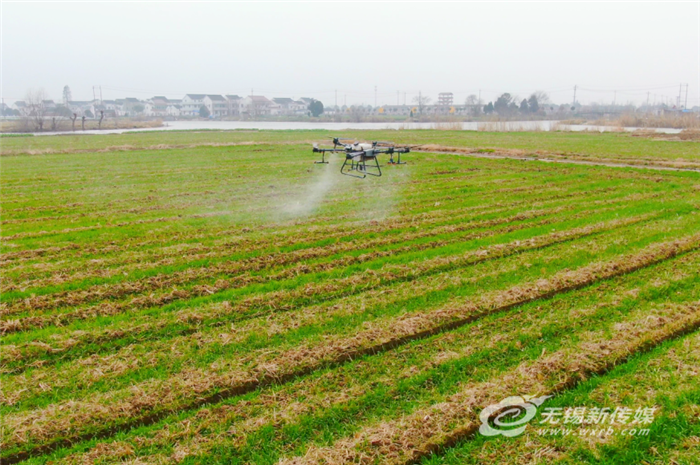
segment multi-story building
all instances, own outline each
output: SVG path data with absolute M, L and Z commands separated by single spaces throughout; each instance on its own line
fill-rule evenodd
M 228 116 L 239 116 L 241 113 L 241 104 L 243 99 L 237 95 L 226 95 L 228 106 Z
M 270 100 L 263 96 L 255 96 L 251 95 L 243 99 L 241 107 L 243 111 L 241 112 L 245 115 L 250 116 L 265 116 L 271 114 L 271 108 L 273 104 Z
M 452 106 L 453 104 L 454 98 L 453 93 L 449 92 L 438 93 L 438 105 L 443 106 Z
M 206 94 L 186 94 L 183 98 L 181 102 L 181 107 L 180 111 L 181 115 L 186 116 L 199 116 L 200 109 L 204 103 L 204 99 L 206 96 Z
M 163 96 L 156 96 L 146 101 L 145 106 L 144 112 L 146 116 L 161 117 L 166 117 L 169 104 L 169 100 Z
M 228 100 L 221 95 L 205 95 L 203 99 L 203 103 L 207 108 L 211 117 L 222 117 L 228 115 Z

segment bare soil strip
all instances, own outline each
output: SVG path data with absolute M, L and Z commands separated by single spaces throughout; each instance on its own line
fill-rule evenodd
M 261 271 L 265 269 L 331 256 L 337 254 L 390 245 L 440 235 L 496 226 L 506 223 L 521 221 L 566 211 L 568 207 L 561 207 L 550 210 L 536 210 L 498 219 L 466 222 L 458 225 L 447 225 L 428 230 L 422 230 L 414 233 L 400 234 L 363 241 L 355 241 L 341 242 L 330 246 L 314 247 L 283 253 L 274 253 L 237 261 L 224 262 L 213 266 L 193 268 L 178 272 L 155 275 L 142 281 L 129 281 L 116 284 L 94 286 L 92 289 L 56 293 L 10 302 L 0 313 L 4 316 L 27 310 L 34 312 L 44 309 L 55 309 L 65 306 L 75 306 L 95 300 L 109 300 L 115 298 L 122 298 L 128 295 L 150 292 L 170 286 L 181 285 L 203 279 L 223 275 L 234 275 Z M 304 270 L 290 271 L 292 277 L 303 272 L 313 272 L 311 266 Z
M 471 148 L 434 145 L 422 145 L 413 149 L 419 152 L 440 154 L 445 153 L 456 155 L 466 155 L 479 158 L 500 159 L 504 158 L 555 163 L 564 163 L 595 166 L 601 166 L 621 168 L 640 168 L 671 171 L 689 171 L 696 172 L 700 171 L 700 163 L 689 161 L 645 160 L 626 160 L 621 163 L 619 159 L 601 158 L 596 157 L 595 160 L 575 154 L 563 154 L 551 152 L 538 152 L 538 157 L 533 157 L 531 151 L 517 150 L 495 149 L 487 151 L 481 148 Z
M 363 274 L 316 283 L 311 283 L 299 289 L 272 292 L 264 295 L 255 295 L 244 299 L 225 311 L 227 315 L 247 314 L 256 309 L 268 313 L 275 311 L 288 311 L 303 304 L 312 303 L 316 296 L 323 295 L 326 299 L 350 295 L 390 283 L 416 279 L 418 277 L 455 268 L 473 265 L 484 261 L 497 259 L 527 250 L 536 250 L 541 248 L 618 228 L 651 220 L 657 215 L 648 214 L 639 216 L 555 232 L 530 239 L 507 244 L 499 244 L 457 256 L 439 257 L 423 261 L 420 265 L 398 265 L 386 266 L 378 271 L 369 270 Z M 157 296 L 142 296 L 125 303 L 110 303 L 53 315 L 28 317 L 0 322 L 0 332 L 9 333 L 53 325 L 62 326 L 76 320 L 82 320 L 121 313 L 126 310 L 160 306 L 175 300 L 190 299 L 197 296 L 210 295 L 232 287 L 253 283 L 250 276 L 242 275 L 229 279 L 221 279 L 212 286 L 198 286 L 191 290 L 176 289 Z M 258 317 L 260 313 L 252 315 Z
M 77 440 L 109 436 L 138 425 L 151 424 L 171 412 L 220 401 L 225 398 L 242 394 L 272 383 L 285 382 L 327 366 L 343 363 L 359 356 L 393 349 L 409 341 L 426 337 L 464 325 L 486 315 L 511 309 L 522 304 L 580 288 L 595 282 L 626 274 L 700 248 L 700 234 L 674 241 L 650 246 L 637 253 L 609 262 L 592 264 L 576 270 L 559 273 L 548 279 L 522 285 L 486 296 L 478 301 L 456 303 L 434 311 L 410 315 L 385 327 L 369 327 L 350 339 L 329 340 L 327 344 L 314 348 L 300 347 L 266 362 L 262 361 L 250 372 L 233 371 L 225 366 L 219 373 L 199 372 L 183 373 L 166 381 L 135 386 L 126 393 L 110 393 L 90 402 L 76 402 L 54 405 L 49 408 L 5 417 L 5 425 L 9 442 L 3 447 L 21 448 L 23 444 L 45 443 L 7 456 L 8 462 L 16 461 L 66 445 Z M 686 330 L 691 323 L 679 317 L 674 325 Z M 696 310 L 691 314 L 693 327 L 700 323 Z M 623 334 L 619 341 L 605 343 L 614 344 L 627 342 Z M 680 330 L 675 327 L 673 335 Z M 527 392 L 538 392 L 535 388 Z
M 158 434 L 137 435 L 128 439 L 129 446 L 168 448 L 171 444 L 176 447 L 170 459 L 194 456 L 203 461 L 212 448 L 224 446 L 233 450 L 245 446 L 247 436 L 266 428 L 282 429 L 285 425 L 298 424 L 305 415 L 322 415 L 322 410 L 349 403 L 373 390 L 375 378 L 370 377 L 356 383 L 349 380 L 357 370 L 364 373 L 375 364 L 364 362 L 355 367 L 348 366 L 346 370 L 339 368 L 327 376 L 311 377 L 294 381 L 284 388 L 265 392 L 247 401 L 231 403 L 224 402 L 173 422 L 168 422 Z M 601 296 L 593 310 L 585 304 L 562 313 L 553 311 L 549 304 L 528 307 L 527 310 L 502 314 L 497 318 L 470 327 L 468 341 L 462 331 L 446 332 L 415 346 L 408 345 L 382 354 L 383 365 L 404 367 L 390 376 L 382 376 L 385 387 L 392 386 L 392 392 L 400 380 L 425 370 L 430 370 L 456 359 L 469 357 L 481 351 L 500 350 L 507 351 L 511 344 L 531 334 L 535 340 L 545 327 L 549 333 L 555 325 L 560 336 L 570 331 L 566 328 L 585 327 L 587 322 L 598 321 L 600 316 L 627 304 L 619 300 L 616 293 L 601 295 L 596 285 L 575 293 L 584 301 L 594 295 Z M 646 282 L 641 290 L 642 298 L 635 291 L 634 297 L 641 310 L 636 305 L 632 315 L 622 321 L 632 320 L 647 314 L 650 300 L 657 297 L 652 289 L 657 289 L 688 278 L 697 264 L 698 253 L 694 252 L 647 269 L 646 277 L 664 274 L 668 279 Z M 75 454 L 65 460 L 69 463 L 82 463 L 86 454 L 96 459 L 105 456 L 110 448 L 105 444 L 100 444 L 88 452 Z M 621 292 L 633 290 L 640 281 L 637 276 L 628 281 L 618 276 L 615 287 Z M 406 367 L 402 362 L 416 352 L 427 354 L 425 358 Z M 148 463 L 158 460 L 152 455 L 138 457 Z M 685 271 L 677 275 L 674 270 L 671 277 L 665 273 L 677 267 Z M 224 438 L 220 436 L 220 431 L 236 432 Z
M 636 321 L 618 325 L 613 336 L 609 338 L 602 334 L 592 334 L 573 349 L 563 349 L 533 362 L 524 363 L 512 372 L 500 378 L 472 386 L 452 396 L 449 400 L 415 412 L 398 420 L 368 427 L 360 431 L 352 438 L 339 441 L 330 448 L 311 448 L 305 456 L 281 461 L 285 465 L 297 465 L 359 463 L 414 464 L 430 454 L 437 453 L 476 433 L 480 425 L 477 413 L 483 408 L 515 393 L 526 393 L 533 396 L 552 395 L 570 388 L 591 375 L 601 374 L 628 360 L 631 355 L 647 351 L 666 341 L 697 330 L 700 326 L 700 302 L 682 307 L 670 306 Z

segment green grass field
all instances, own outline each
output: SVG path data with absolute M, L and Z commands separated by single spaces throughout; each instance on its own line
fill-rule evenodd
M 471 157 L 464 154 L 413 152 L 402 166 L 384 166 L 384 177 L 361 180 L 339 175 L 340 158 L 318 166 L 308 144 L 336 134 L 326 131 L 230 131 L 1 138 L 2 150 L 2 379 L 3 463 L 200 463 L 204 464 L 345 463 L 566 463 L 699 463 L 700 433 L 700 173 Z M 353 137 L 517 155 L 692 168 L 700 164 L 698 141 L 659 141 L 622 134 L 528 133 L 472 133 L 461 131 L 357 131 Z M 647 436 L 625 436 L 620 425 L 603 437 L 542 435 L 542 409 L 519 437 L 480 435 L 480 410 L 509 396 L 551 396 L 542 407 L 656 408 Z

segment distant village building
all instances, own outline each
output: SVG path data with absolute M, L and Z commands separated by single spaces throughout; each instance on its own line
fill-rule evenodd
M 181 105 L 182 99 L 169 99 L 167 108 L 166 113 L 167 116 L 176 118 L 180 116 L 181 112 Z
M 249 116 L 266 116 L 271 114 L 271 107 L 273 106 L 273 102 L 263 96 L 255 96 L 251 95 L 243 99 L 242 104 L 243 114 Z
M 187 94 L 182 98 L 181 109 L 181 115 L 186 116 L 199 116 L 200 109 L 203 104 L 204 106 L 204 99 L 206 96 L 206 94 Z
M 145 102 L 144 115 L 151 117 L 163 117 L 167 116 L 168 111 L 169 101 L 166 97 L 162 96 L 155 96 Z
M 279 114 L 286 115 L 306 115 L 308 112 L 308 107 L 309 103 L 304 102 L 303 100 L 312 100 L 305 98 L 299 100 L 295 100 L 291 98 L 273 98 L 272 100 L 279 108 Z
M 67 107 L 71 113 L 77 114 L 79 118 L 80 117 L 85 116 L 90 118 L 94 117 L 95 113 L 95 101 L 67 101 Z
M 13 103 L 14 110 L 18 111 L 21 116 L 27 116 L 29 111 L 27 106 L 25 102 L 23 101 L 17 101 Z
M 221 95 L 206 95 L 203 99 L 203 103 L 208 110 L 210 115 L 214 117 L 220 117 L 227 116 L 228 112 L 228 100 Z
M 453 93 L 449 92 L 442 92 L 444 93 L 439 93 L 438 98 L 438 105 L 443 106 L 451 106 L 453 105 L 454 97 Z
M 101 104 L 99 109 L 105 111 L 105 117 L 112 118 L 120 116 L 121 109 L 121 105 L 118 105 L 115 100 L 101 100 Z
M 225 95 L 228 106 L 228 116 L 239 116 L 241 113 L 241 105 L 243 100 L 240 96 L 236 95 Z
M 125 98 L 122 106 L 122 110 L 125 116 L 135 116 L 143 112 L 146 106 L 139 99 L 133 98 Z

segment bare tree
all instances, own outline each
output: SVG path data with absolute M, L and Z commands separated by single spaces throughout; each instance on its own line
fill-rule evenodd
M 363 118 L 363 110 L 361 106 L 357 106 L 353 105 L 346 109 L 350 116 L 351 121 L 356 122 L 361 122 Z
M 465 106 L 469 108 L 470 109 L 470 113 L 475 116 L 480 114 L 481 110 L 477 96 L 473 94 L 471 94 L 466 98 L 465 102 Z
M 546 105 L 550 103 L 551 103 L 551 101 L 549 95 L 544 91 L 539 90 L 541 91 L 536 91 L 532 94 L 536 97 L 537 102 L 541 105 Z
M 73 116 L 71 117 L 72 125 L 72 130 L 75 131 L 75 122 L 77 118 L 77 113 L 73 113 Z
M 423 112 L 423 107 L 429 104 L 431 100 L 430 97 L 424 96 L 420 93 L 419 94 L 419 95 L 413 98 L 413 102 L 417 104 L 418 105 L 419 113 L 422 114 Z
M 35 126 L 35 130 L 39 131 L 43 131 L 44 119 L 46 117 L 47 109 L 45 103 L 47 99 L 46 92 L 42 89 L 35 90 L 31 88 L 26 94 L 25 99 L 25 103 L 27 107 L 26 118 Z

